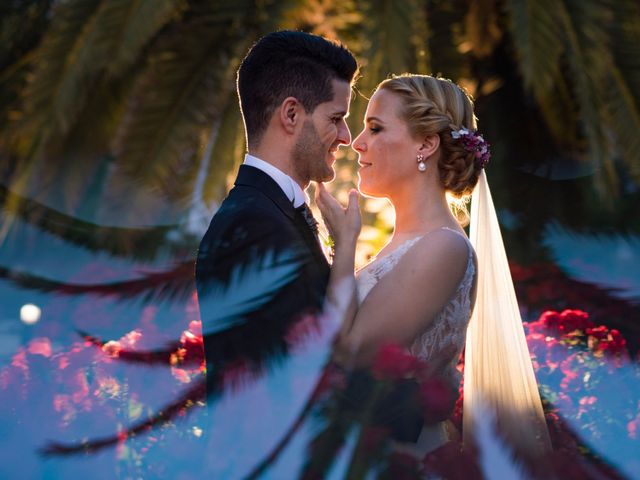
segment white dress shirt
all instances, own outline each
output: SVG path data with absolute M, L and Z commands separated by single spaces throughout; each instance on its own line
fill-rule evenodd
M 300 185 L 289 176 L 271 164 L 252 155 L 246 153 L 243 164 L 257 168 L 271 177 L 279 186 L 296 209 L 297 208 L 306 202 L 307 198 Z

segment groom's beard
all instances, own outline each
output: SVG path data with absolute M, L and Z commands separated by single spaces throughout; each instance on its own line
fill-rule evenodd
M 326 182 L 332 180 L 335 176 L 335 172 L 327 160 L 331 145 L 324 145 L 313 124 L 310 120 L 306 120 L 295 145 L 292 152 L 293 168 L 297 177 L 306 185 L 310 181 Z

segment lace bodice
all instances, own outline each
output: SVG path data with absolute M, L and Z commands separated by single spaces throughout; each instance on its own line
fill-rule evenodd
M 474 251 L 468 239 L 460 233 L 447 227 L 442 227 L 463 237 L 468 244 L 468 263 L 463 277 L 458 287 L 450 300 L 437 316 L 412 344 L 409 350 L 413 355 L 428 361 L 433 358 L 448 365 L 442 374 L 455 385 L 459 385 L 460 375 L 456 368 L 458 358 L 464 346 L 467 326 L 471 315 L 472 303 L 471 297 L 473 288 L 475 274 Z M 373 261 L 363 268 L 357 274 L 358 303 L 362 303 L 370 291 L 382 277 L 394 268 L 402 257 L 421 237 L 417 237 L 402 244 L 389 254 Z M 443 355 L 449 357 L 444 360 Z

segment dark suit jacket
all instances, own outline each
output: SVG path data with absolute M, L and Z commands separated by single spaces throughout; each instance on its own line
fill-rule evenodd
M 285 337 L 291 328 L 304 314 L 318 312 L 322 306 L 329 274 L 329 266 L 317 239 L 308 226 L 295 212 L 292 204 L 275 181 L 259 169 L 242 164 L 233 188 L 218 210 L 201 242 L 196 263 L 196 281 L 202 321 L 209 392 L 226 367 L 241 362 L 256 367 L 287 354 L 288 347 Z

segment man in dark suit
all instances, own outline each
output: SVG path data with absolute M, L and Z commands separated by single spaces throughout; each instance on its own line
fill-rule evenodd
M 296 323 L 321 310 L 329 275 L 329 266 L 318 239 L 316 223 L 307 207 L 304 190 L 311 181 L 325 182 L 333 179 L 335 155 L 340 145 L 348 145 L 351 140 L 345 118 L 348 112 L 352 86 L 358 67 L 353 55 L 343 46 L 320 37 L 300 32 L 283 31 L 266 35 L 252 47 L 238 70 L 237 86 L 245 128 L 248 151 L 233 188 L 218 210 L 201 242 L 196 263 L 196 278 L 207 365 L 207 385 L 210 395 L 224 388 L 225 371 L 240 364 L 251 371 L 259 371 L 272 362 L 287 356 Z

